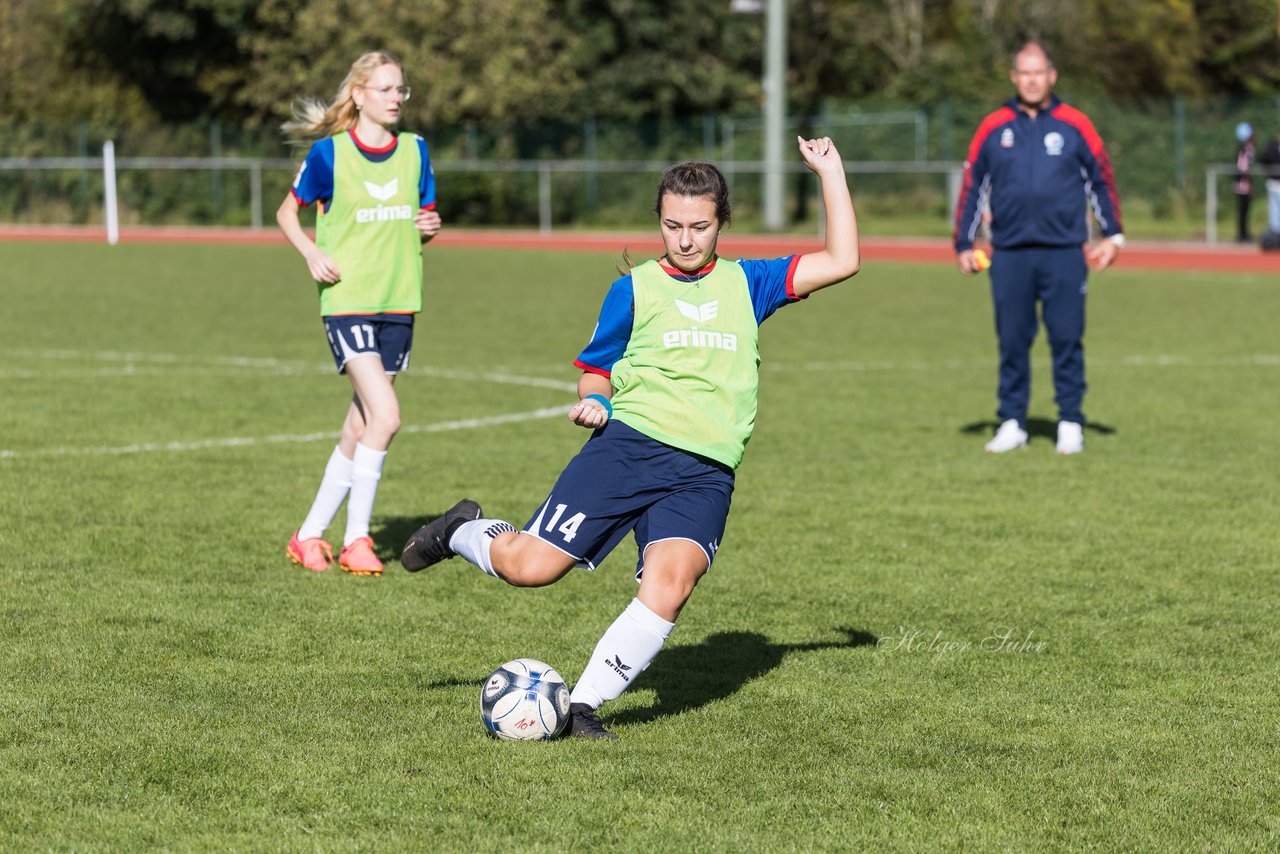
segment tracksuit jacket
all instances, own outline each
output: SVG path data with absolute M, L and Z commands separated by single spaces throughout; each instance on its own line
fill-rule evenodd
M 1084 202 L 1088 201 L 1105 237 L 1123 232 L 1118 199 L 1111 162 L 1099 135 L 1086 115 L 1051 95 L 1049 106 L 1033 117 L 1021 109 L 1015 97 L 981 121 L 970 146 L 956 216 L 954 243 L 957 253 L 972 248 L 985 208 L 992 212 L 991 230 L 992 244 L 996 249 L 1081 246 L 1088 240 L 1088 226 Z

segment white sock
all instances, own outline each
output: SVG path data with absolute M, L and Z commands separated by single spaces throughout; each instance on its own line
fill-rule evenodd
M 598 643 L 582 675 L 571 692 L 571 703 L 584 703 L 597 709 L 602 703 L 616 698 L 646 669 L 661 650 L 674 625 L 658 616 L 637 599 L 633 600 L 626 609 L 607 630 Z
M 369 536 L 369 524 L 387 451 L 377 451 L 358 443 L 354 454 L 350 494 L 347 506 L 347 523 L 344 538 L 344 547 L 357 539 Z
M 324 477 L 308 514 L 298 532 L 298 539 L 303 540 L 322 536 L 333 520 L 351 488 L 353 461 L 345 457 L 336 446 L 325 468 Z
M 505 532 L 514 532 L 514 527 L 505 521 L 489 519 L 479 519 L 464 523 L 456 530 L 448 545 L 457 554 L 476 566 L 489 575 L 498 577 L 491 563 L 490 551 L 493 539 L 499 534 Z

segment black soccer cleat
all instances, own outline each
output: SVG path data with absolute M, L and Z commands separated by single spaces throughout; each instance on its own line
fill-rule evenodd
M 616 740 L 619 736 L 603 727 L 597 716 L 597 710 L 586 704 L 580 703 L 573 703 L 570 707 L 570 716 L 564 732 L 565 737 L 574 737 L 594 739 Z
M 406 571 L 417 572 L 456 555 L 449 545 L 453 535 L 463 523 L 481 518 L 483 511 L 478 503 L 464 498 L 439 517 L 415 531 L 405 543 L 400 560 Z

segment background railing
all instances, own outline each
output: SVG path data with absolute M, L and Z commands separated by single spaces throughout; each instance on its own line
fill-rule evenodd
M 757 227 L 761 220 L 763 149 L 759 116 L 703 115 L 675 119 L 551 122 L 526 125 L 423 128 L 440 181 L 440 209 L 452 225 L 605 228 L 643 225 L 652 206 L 656 174 L 668 163 L 693 157 L 719 163 L 733 183 L 735 219 L 742 229 Z M 123 224 L 263 226 L 286 193 L 303 152 L 286 148 L 275 129 L 239 127 L 213 121 L 177 125 L 112 127 L 83 121 L 51 126 L 0 125 L 0 223 L 96 224 L 104 221 L 101 145 L 113 139 L 118 157 L 120 217 Z M 1280 98 L 1073 102 L 1090 116 L 1105 139 L 1115 167 L 1127 229 L 1131 235 L 1215 241 L 1235 211 L 1218 197 L 1230 193 L 1235 123 L 1248 119 L 1258 130 L 1258 149 L 1280 125 Z M 832 136 L 848 165 L 853 192 L 867 232 L 948 235 L 961 164 L 974 128 L 995 105 L 944 102 L 923 107 L 885 100 L 825 108 L 817 115 L 791 118 L 788 126 L 797 133 Z M 786 219 L 807 230 L 821 215 L 816 182 L 797 161 L 788 165 Z
M 537 176 L 537 222 L 540 232 L 551 233 L 556 217 L 554 207 L 554 181 L 557 176 L 578 176 L 588 183 L 608 174 L 656 177 L 669 165 L 669 161 L 536 160 L 464 160 L 433 163 L 436 173 L 481 176 L 500 174 Z M 264 226 L 263 173 L 290 173 L 298 167 L 294 161 L 280 158 L 203 157 L 115 157 L 116 185 L 131 183 L 120 179 L 120 173 L 159 171 L 206 172 L 224 179 L 226 173 L 243 172 L 248 178 L 247 219 L 251 228 L 260 229 Z M 81 192 L 96 194 L 100 200 L 108 179 L 100 175 L 106 164 L 104 157 L 0 158 L 0 172 L 58 172 L 79 175 Z M 950 163 L 873 161 L 844 163 L 849 175 L 917 175 L 942 176 L 938 191 L 945 194 L 953 207 L 962 179 L 962 164 Z M 718 164 L 731 181 L 744 174 L 762 176 L 767 165 L 760 161 L 723 161 Z M 801 163 L 784 166 L 788 173 L 804 176 L 809 172 Z M 136 200 L 119 199 L 121 209 L 137 211 Z M 222 187 L 223 206 L 227 191 Z M 279 184 L 287 188 L 287 180 Z
M 660 175 L 669 162 L 665 161 L 532 160 L 465 160 L 434 163 L 436 173 L 480 176 L 506 174 L 537 176 L 537 223 L 540 233 L 551 233 L 556 219 L 554 182 L 557 176 L 577 176 L 585 182 L 597 181 L 601 175 L 618 174 L 652 177 Z M 263 173 L 279 176 L 296 170 L 296 162 L 286 158 L 198 157 L 121 157 L 113 159 L 117 173 L 125 172 L 174 171 L 190 173 L 205 172 L 223 179 L 226 173 L 244 173 L 248 181 L 247 224 L 254 229 L 264 228 Z M 962 164 L 924 161 L 861 161 L 844 163 L 848 175 L 932 176 L 941 180 L 936 189 L 947 199 L 944 213 L 948 226 L 963 180 Z M 77 192 L 96 195 L 96 202 L 101 205 L 108 181 L 103 175 L 104 157 L 20 157 L 0 159 L 0 172 L 23 173 L 56 172 L 78 176 Z M 1237 174 L 1235 164 L 1221 163 L 1205 167 L 1204 240 L 1212 245 L 1218 241 L 1219 187 Z M 761 176 L 767 166 L 763 162 L 734 160 L 718 163 L 732 182 L 741 175 Z M 807 170 L 801 163 L 786 166 L 788 173 L 804 176 Z M 126 197 L 120 207 L 136 212 L 139 207 Z M 814 205 L 815 211 L 821 221 L 822 206 Z M 1255 169 L 1254 175 L 1261 181 L 1263 175 Z M 103 222 L 106 214 L 92 221 Z
M 249 183 L 249 224 L 254 228 L 263 228 L 263 172 L 268 169 L 285 170 L 296 169 L 296 163 L 286 159 L 260 159 L 233 157 L 218 158 L 210 157 L 116 157 L 113 162 L 117 172 L 150 170 L 217 173 L 243 171 L 247 174 Z M 28 172 L 55 171 L 77 173 L 87 194 L 88 172 L 101 173 L 104 167 L 104 157 L 20 157 L 16 158 L 0 158 L 0 171 L 23 173 Z

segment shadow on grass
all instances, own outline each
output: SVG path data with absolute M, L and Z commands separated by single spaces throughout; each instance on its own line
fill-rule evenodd
M 714 634 L 698 645 L 672 647 L 665 649 L 637 683 L 641 689 L 655 692 L 658 698 L 652 706 L 606 715 L 607 721 L 626 724 L 651 722 L 660 718 L 692 710 L 736 693 L 742 686 L 776 668 L 788 654 L 832 649 L 853 648 L 876 645 L 878 638 L 867 632 L 850 628 L 837 628 L 845 637 L 839 640 L 796 644 L 776 644 L 756 632 L 725 632 Z M 446 677 L 424 682 L 419 686 L 421 690 L 448 689 L 460 687 L 479 688 L 483 680 L 475 678 Z
M 747 683 L 777 667 L 787 654 L 831 649 L 852 648 L 874 645 L 878 639 L 870 633 L 852 628 L 838 627 L 844 636 L 841 640 L 795 644 L 778 644 L 755 632 L 723 632 L 711 635 L 699 645 L 670 647 L 659 656 L 637 683 L 639 688 L 656 692 L 657 701 L 649 707 L 622 711 L 615 715 L 605 715 L 610 722 L 627 724 L 651 722 L 662 717 L 682 713 L 732 695 Z
M 1043 418 L 1027 418 L 1026 427 L 1029 437 L 1047 439 L 1056 442 L 1057 438 L 1057 421 Z M 984 420 L 965 425 L 959 429 L 962 434 L 981 435 L 989 438 L 996 430 L 1000 426 L 1000 422 L 995 420 Z M 1099 422 L 1086 422 L 1084 428 L 1086 432 L 1092 432 L 1099 435 L 1113 435 L 1118 431 L 1113 427 Z
M 473 677 L 467 678 L 451 677 L 422 682 L 417 686 L 419 690 L 427 691 L 432 690 L 464 687 L 473 688 L 478 692 L 488 675 L 487 673 L 482 677 Z
M 388 570 L 393 569 L 404 571 L 399 562 L 401 552 L 406 541 L 417 529 L 437 519 L 442 513 L 426 513 L 421 516 L 400 516 L 380 518 L 375 519 L 371 532 L 375 545 L 375 550 L 383 561 L 388 563 Z
M 776 668 L 788 653 L 873 646 L 879 638 L 867 632 L 847 627 L 836 627 L 843 639 L 794 644 L 778 644 L 755 632 L 723 632 L 712 635 L 698 645 L 670 647 L 663 652 L 638 684 L 656 693 L 658 701 L 647 708 L 624 711 L 610 719 L 622 723 L 642 723 L 694 709 L 733 694 L 748 682 Z M 441 514 L 416 517 L 390 517 L 380 520 L 375 536 L 381 550 L 387 552 L 387 559 L 398 563 L 399 549 L 412 533 Z M 480 685 L 480 680 L 451 677 L 425 682 L 421 687 L 426 690 Z

